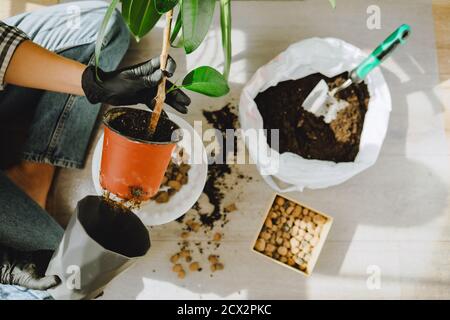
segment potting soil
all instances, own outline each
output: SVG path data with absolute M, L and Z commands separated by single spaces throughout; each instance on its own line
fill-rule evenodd
M 110 126 L 117 131 L 126 136 L 135 139 L 152 142 L 172 142 L 172 134 L 178 127 L 172 122 L 165 117 L 161 116 L 156 130 L 153 134 L 149 132 L 150 114 L 151 113 L 141 110 L 129 108 L 126 113 L 122 111 L 120 114 L 113 116 L 109 122 Z
M 222 188 L 223 181 L 221 181 L 226 175 L 231 173 L 231 168 L 226 162 L 228 155 L 231 151 L 235 156 L 237 149 L 236 137 L 233 136 L 235 150 L 222 150 L 221 154 L 215 156 L 216 161 L 208 167 L 208 177 L 204 191 L 208 196 L 212 204 L 215 207 L 213 213 L 206 215 L 201 215 L 200 218 L 202 224 L 212 227 L 215 222 L 222 219 L 221 204 L 224 196 Z M 224 146 L 228 146 L 226 131 L 228 129 L 237 129 L 238 116 L 231 110 L 233 108 L 229 104 L 216 111 L 203 111 L 203 115 L 211 125 L 221 133 L 224 140 Z
M 146 253 L 150 242 L 147 230 L 144 225 L 140 222 L 139 218 L 126 208 L 115 202 L 99 197 L 90 197 L 80 206 L 79 219 L 89 236 L 104 248 L 119 254 L 129 257 L 135 257 L 140 256 Z
M 284 81 L 275 86 L 268 89 L 257 96 L 255 101 L 262 116 L 265 129 L 279 129 L 279 153 L 289 152 L 297 154 L 304 158 L 339 162 L 350 162 L 354 161 L 359 151 L 359 144 L 370 97 L 366 83 L 352 84 L 349 88 L 338 93 L 337 97 L 348 102 L 350 106 L 339 112 L 337 118 L 329 124 L 325 123 L 324 117 L 317 117 L 302 107 L 304 101 L 320 80 L 324 79 L 332 89 L 348 79 L 348 72 L 332 78 L 317 73 L 298 80 Z M 268 142 L 272 147 L 272 142 L 268 138 Z
M 207 181 L 202 195 L 195 206 L 184 216 L 176 220 L 183 225 L 183 231 L 180 236 L 179 249 L 170 259 L 173 264 L 173 271 L 177 273 L 179 278 L 183 279 L 189 272 L 200 272 L 204 270 L 211 271 L 210 277 L 213 277 L 213 273 L 224 269 L 225 265 L 218 253 L 225 233 L 224 227 L 229 221 L 228 215 L 238 210 L 236 203 L 228 203 L 223 205 L 224 197 L 227 192 L 233 190 L 243 180 L 249 181 L 253 178 L 238 173 L 237 167 L 232 167 L 226 163 L 226 159 L 236 155 L 237 151 L 236 137 L 226 134 L 226 129 L 235 129 L 239 127 L 236 106 L 229 104 L 215 111 L 204 110 L 203 114 L 210 125 L 217 129 L 223 140 L 223 145 L 230 146 L 233 141 L 235 147 L 221 150 L 220 154 L 212 154 L 208 155 L 219 161 L 209 165 Z M 190 240 L 190 235 L 201 232 L 210 237 L 209 241 L 198 241 Z M 230 180 L 226 178 L 233 173 L 237 178 Z M 188 265 L 183 266 L 184 261 Z M 198 255 L 193 252 L 198 251 Z M 209 268 L 204 267 L 209 264 Z
M 212 127 L 218 130 L 222 136 L 224 146 L 232 145 L 227 139 L 234 139 L 234 149 L 221 150 L 221 154 L 208 155 L 216 160 L 208 166 L 208 178 L 203 192 L 207 195 L 210 202 L 214 208 L 210 214 L 199 214 L 202 226 L 212 229 L 217 223 L 223 224 L 227 222 L 227 212 L 222 211 L 222 202 L 224 198 L 224 194 L 227 189 L 232 189 L 225 180 L 226 176 L 232 173 L 231 166 L 225 161 L 230 155 L 235 156 L 237 152 L 237 137 L 233 136 L 227 136 L 226 129 L 238 129 L 238 119 L 236 107 L 228 103 L 220 109 L 212 111 L 203 110 L 203 115 Z M 239 175 L 238 180 L 246 179 L 244 175 Z M 183 223 L 184 216 L 177 220 Z M 198 204 L 193 208 L 198 210 Z

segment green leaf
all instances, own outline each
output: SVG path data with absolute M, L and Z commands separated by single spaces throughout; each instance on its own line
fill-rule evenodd
M 175 40 L 176 41 L 182 26 L 182 19 L 181 10 L 178 14 L 175 25 L 173 29 L 172 34 L 170 40 L 172 47 L 174 47 L 178 48 L 183 46 L 182 41 L 183 40 L 179 40 L 178 43 L 175 44 Z
M 184 79 L 182 85 L 183 88 L 212 97 L 220 97 L 226 95 L 230 90 L 227 81 L 220 72 L 211 67 L 207 66 L 202 66 L 190 72 Z
M 200 45 L 208 33 L 213 17 L 215 6 L 215 0 L 182 0 L 182 19 L 183 39 L 183 43 L 186 53 L 189 54 L 196 50 Z
M 336 9 L 336 0 L 329 0 L 329 1 L 331 4 L 334 10 L 335 7 Z
M 179 0 L 155 0 L 155 7 L 158 13 L 163 14 L 169 11 L 175 7 L 178 4 Z
M 232 29 L 231 8 L 231 0 L 220 0 L 221 12 L 221 21 L 222 39 L 222 43 L 224 54 L 224 70 L 223 74 L 226 80 L 228 80 L 231 66 L 232 56 L 231 30 Z
M 124 1 L 122 0 L 122 15 L 127 25 L 131 24 L 130 23 L 131 5 L 131 1 Z
M 126 22 L 127 22 L 129 29 L 138 42 L 144 36 L 149 33 L 159 20 L 162 15 L 156 10 L 154 0 L 122 0 L 123 6 L 127 10 L 122 13 Z
M 103 42 L 106 35 L 107 28 L 109 24 L 109 22 L 119 1 L 120 0 L 112 0 L 112 1 L 108 8 L 104 18 L 103 20 L 99 31 L 97 37 L 95 49 L 95 59 L 96 65 L 98 68 L 99 64 L 99 61 L 102 49 L 103 49 Z

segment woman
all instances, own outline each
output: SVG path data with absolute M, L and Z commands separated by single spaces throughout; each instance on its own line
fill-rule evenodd
M 163 75 L 157 58 L 135 66 L 114 72 L 129 47 L 129 33 L 119 13 L 115 12 L 107 32 L 98 72 L 100 80 L 95 75 L 95 68 L 91 66 L 93 62 L 96 37 L 108 5 L 101 1 L 85 1 L 45 8 L 39 11 L 10 18 L 0 24 L 0 106 L 0 151 L 0 240 L 0 285 L 0 299 L 27 297 L 32 293 L 3 285 L 16 285 L 32 289 L 45 290 L 58 284 L 58 277 L 42 277 L 52 253 L 56 249 L 64 231 L 45 211 L 47 196 L 52 183 L 55 167 L 82 168 L 91 134 L 100 109 L 100 102 L 115 105 L 151 104 Z M 174 91 L 167 97 L 167 103 L 182 113 L 186 113 L 190 100 L 182 91 Z M 29 125 L 22 145 L 11 141 L 23 135 L 18 128 L 28 121 Z M 176 63 L 170 58 L 164 74 L 170 77 L 176 69 Z M 5 159 L 15 155 L 16 146 L 20 146 L 20 161 Z

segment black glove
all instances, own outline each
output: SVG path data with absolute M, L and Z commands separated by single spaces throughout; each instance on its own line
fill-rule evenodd
M 96 78 L 96 68 L 90 65 L 84 72 L 82 78 L 82 86 L 87 98 L 92 104 L 100 103 L 107 103 L 115 106 L 132 105 L 140 103 L 146 104 L 149 108 L 153 109 L 154 103 L 154 99 L 157 95 L 158 85 L 161 81 L 163 77 L 163 72 L 160 68 L 160 58 L 158 57 L 134 66 L 111 72 L 105 72 L 98 68 L 98 75 L 100 79 Z M 188 110 L 187 109 L 191 102 L 190 98 L 179 89 L 169 92 L 165 102 L 181 113 L 186 114 Z M 166 69 L 164 72 L 167 77 L 171 77 L 175 71 L 176 67 L 175 61 L 169 56 Z M 174 84 L 167 80 L 167 89 L 171 88 Z
M 18 285 L 30 289 L 43 291 L 57 286 L 61 282 L 58 276 L 44 276 L 44 275 L 53 253 L 50 251 L 24 252 L 20 252 L 10 248 L 0 246 L 0 283 L 6 285 Z

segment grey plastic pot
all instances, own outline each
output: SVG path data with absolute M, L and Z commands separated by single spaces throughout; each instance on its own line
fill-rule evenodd
M 109 282 L 132 265 L 138 259 L 146 254 L 150 248 L 149 232 L 138 217 L 130 211 L 106 201 L 101 197 L 89 196 L 80 201 L 58 248 L 55 252 L 46 271 L 46 275 L 58 275 L 62 281 L 59 286 L 48 291 L 56 300 L 75 300 L 94 299 L 101 293 Z

